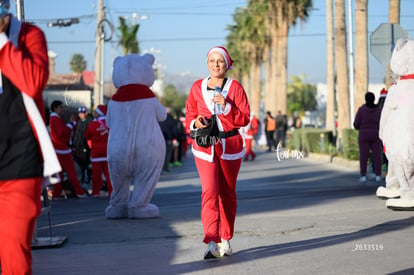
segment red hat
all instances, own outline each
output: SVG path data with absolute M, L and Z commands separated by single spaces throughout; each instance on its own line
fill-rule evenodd
M 96 113 L 100 116 L 105 116 L 107 112 L 107 107 L 104 105 L 98 105 L 96 109 Z
M 233 63 L 233 61 L 229 55 L 229 54 L 226 48 L 221 46 L 215 46 L 209 50 L 207 54 L 207 58 L 213 52 L 218 52 L 223 55 L 224 59 L 225 59 L 226 67 L 227 70 L 231 68 Z
M 387 90 L 385 88 L 381 88 L 383 89 L 380 91 L 380 97 L 386 97 L 387 95 Z

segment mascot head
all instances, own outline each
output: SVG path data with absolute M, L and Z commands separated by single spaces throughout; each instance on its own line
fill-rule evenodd
M 402 76 L 410 74 L 414 74 L 414 40 L 408 39 L 398 39 L 396 43 L 395 47 L 393 51 L 390 63 L 390 67 L 393 73 Z
M 144 85 L 150 87 L 154 83 L 155 77 L 154 71 L 152 66 L 154 63 L 154 56 L 151 54 L 137 55 L 139 54 L 128 54 L 122 57 L 120 56 L 116 57 L 113 63 L 113 68 L 112 79 L 113 83 L 116 88 L 127 85 L 132 84 L 137 84 Z

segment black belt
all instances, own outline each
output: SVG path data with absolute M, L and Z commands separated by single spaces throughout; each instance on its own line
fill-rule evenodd
M 234 136 L 239 134 L 239 129 L 236 128 L 230 131 L 219 131 L 219 138 L 226 138 Z

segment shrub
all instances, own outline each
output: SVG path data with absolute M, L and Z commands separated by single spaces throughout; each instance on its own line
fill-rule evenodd
M 312 152 L 317 153 L 330 153 L 334 144 L 334 140 L 332 132 L 325 129 L 311 128 L 303 128 L 301 129 L 297 129 L 293 131 L 291 136 L 293 140 L 289 143 L 292 149 L 302 151 L 306 153 Z
M 359 160 L 359 154 L 358 135 L 358 131 L 355 129 L 343 129 L 342 135 L 343 137 L 343 157 L 352 160 Z

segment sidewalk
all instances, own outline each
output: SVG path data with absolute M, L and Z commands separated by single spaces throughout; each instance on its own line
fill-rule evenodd
M 202 260 L 206 245 L 202 243 L 203 231 L 200 219 L 200 184 L 191 153 L 184 159 L 183 166 L 172 168 L 170 173 L 162 175 L 152 201 L 160 207 L 160 217 L 156 219 L 140 220 L 109 220 L 104 217 L 104 210 L 107 204 L 107 199 L 71 199 L 52 202 L 51 217 L 53 234 L 57 236 L 66 236 L 67 240 L 62 247 L 33 250 L 33 274 L 237 274 L 414 274 L 413 254 L 414 250 L 414 212 L 400 212 L 387 209 L 384 201 L 375 197 L 377 183 L 372 182 L 362 185 L 358 183 L 359 174 L 358 169 L 313 158 L 289 157 L 279 161 L 275 153 L 259 152 L 255 161 L 242 163 L 237 189 L 238 195 L 238 209 L 234 237 L 231 242 L 234 252 L 233 256 L 215 260 Z M 39 237 L 48 236 L 48 215 L 42 215 L 38 220 Z

